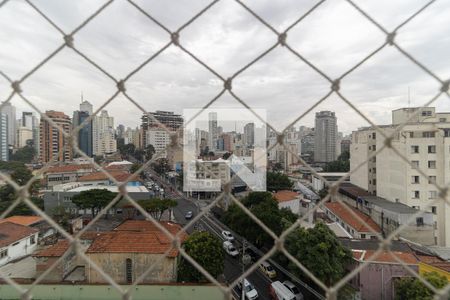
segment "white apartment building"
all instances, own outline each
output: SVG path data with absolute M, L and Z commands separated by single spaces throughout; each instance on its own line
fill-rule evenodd
M 5 114 L 0 112 L 0 160 L 3 161 L 8 161 L 9 157 L 8 136 L 8 116 Z
M 17 140 L 16 138 L 18 148 L 21 148 L 26 146 L 28 140 L 33 140 L 33 131 L 27 127 L 19 127 L 17 131 Z
M 314 162 L 328 162 L 336 160 L 337 156 L 336 146 L 338 137 L 337 120 L 334 112 L 328 111 L 321 111 L 316 113 L 315 120 L 315 139 Z
M 391 149 L 385 149 L 370 160 L 352 174 L 350 178 L 352 183 L 368 191 L 373 194 L 394 202 L 399 202 L 424 211 L 425 206 L 438 198 L 439 193 L 433 182 L 443 186 L 450 181 L 450 113 L 436 113 L 434 107 L 427 107 L 422 109 L 414 119 L 410 121 L 393 137 L 392 146 L 404 156 L 413 165 L 411 166 Z M 352 143 L 350 147 L 350 166 L 352 170 L 368 160 L 369 156 L 384 145 L 384 138 L 371 127 L 352 132 Z M 436 233 L 435 240 L 437 245 L 450 247 L 450 218 L 446 217 L 450 212 L 450 206 L 440 199 L 439 201 L 426 210 L 435 214 L 435 223 Z M 394 133 L 396 127 L 409 119 L 419 108 L 402 108 L 392 112 L 393 121 L 392 125 L 380 126 L 381 130 L 388 136 Z M 423 177 L 418 173 L 418 168 L 424 172 L 427 177 Z
M 146 136 L 146 145 L 143 146 L 152 145 L 153 145 L 154 149 L 155 149 L 155 153 L 160 153 L 166 155 L 166 148 L 171 142 L 171 137 L 169 133 L 165 130 L 163 128 L 154 127 L 150 128 L 149 129 L 149 130 L 145 132 Z
M 93 123 L 92 127 L 93 133 L 93 154 L 99 156 L 106 154 L 113 153 L 117 151 L 117 145 L 114 132 L 114 118 L 109 116 L 107 110 L 102 110 L 101 115 L 93 117 Z

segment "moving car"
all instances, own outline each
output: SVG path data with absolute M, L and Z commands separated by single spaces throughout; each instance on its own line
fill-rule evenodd
M 303 300 L 304 298 L 302 294 L 297 287 L 291 281 L 287 280 L 283 282 L 283 285 L 290 291 L 295 295 L 295 299 L 298 300 Z
M 245 298 L 251 300 L 257 299 L 258 297 L 258 293 L 252 284 L 245 278 L 244 279 L 244 290 Z M 238 285 L 241 290 L 242 290 L 242 281 L 239 281 Z
M 222 231 L 222 236 L 224 239 L 229 241 L 233 241 L 234 239 L 233 235 L 228 231 Z
M 224 241 L 223 244 L 223 248 L 226 252 L 228 254 L 233 257 L 235 257 L 239 255 L 239 253 L 233 244 L 229 241 Z
M 265 262 L 260 263 L 259 267 L 261 271 L 265 274 L 270 278 L 275 278 L 277 274 L 275 270 L 268 262 L 264 261 Z
M 277 300 L 295 300 L 296 296 L 284 285 L 279 281 L 275 281 L 274 283 L 273 281 L 269 287 L 269 293 L 272 299 Z
M 185 218 L 186 219 L 192 219 L 193 216 L 193 212 L 192 211 L 188 211 L 187 213 L 186 211 Z

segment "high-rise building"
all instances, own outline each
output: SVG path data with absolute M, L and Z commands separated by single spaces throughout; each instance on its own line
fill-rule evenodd
M 95 116 L 93 120 L 92 128 L 93 144 L 93 154 L 97 156 L 101 156 L 105 154 L 113 153 L 117 151 L 117 145 L 115 137 L 114 122 L 114 118 L 109 116 L 107 110 L 102 110 L 100 116 Z
M 91 120 L 81 128 L 76 136 L 77 144 L 81 151 L 83 151 L 87 156 L 92 157 L 93 155 L 93 130 L 92 125 L 93 121 Z M 74 111 L 73 116 L 73 128 L 75 128 L 82 124 L 85 120 L 89 118 L 90 114 L 92 111 L 92 105 L 87 101 L 83 101 L 80 105 L 80 111 Z
M 217 147 L 218 132 L 217 119 L 217 112 L 209 112 L 208 115 L 208 127 L 209 137 L 208 144 L 210 151 L 215 151 Z
M 8 161 L 9 157 L 8 136 L 8 118 L 7 114 L 1 113 L 0 114 L 0 160 L 4 161 Z
M 124 131 L 123 137 L 124 139 L 124 145 L 131 144 L 135 145 L 137 148 L 139 145 L 139 128 L 133 129 L 129 127 Z
M 243 141 L 246 147 L 251 148 L 253 148 L 255 140 L 255 124 L 253 123 L 247 123 L 244 127 Z
M 9 102 L 1 104 L 3 105 L 0 109 L 0 111 L 8 116 L 7 121 L 8 119 L 8 142 L 10 147 L 15 147 L 16 145 L 16 110 L 14 106 Z
M 72 148 L 67 139 L 63 136 L 63 132 L 70 133 L 72 126 L 70 118 L 62 112 L 54 111 L 46 111 L 45 115 L 53 121 L 58 127 L 53 127 L 48 121 L 41 117 L 40 128 L 40 161 L 44 163 L 52 161 L 64 161 L 72 159 Z
M 167 149 L 166 148 L 171 142 L 171 137 L 170 135 L 165 129 L 156 127 L 152 127 L 147 131 L 146 132 L 147 137 L 146 138 L 147 145 L 143 145 L 145 146 L 151 145 L 155 148 L 155 153 L 159 153 L 159 156 L 164 156 L 168 153 L 164 151 Z
M 125 132 L 125 126 L 121 124 L 119 124 L 116 129 L 116 138 L 124 138 Z
M 35 149 L 36 153 L 39 154 L 39 121 L 33 112 L 22 112 L 22 118 L 19 123 L 17 127 L 17 139 L 16 143 L 19 148 L 23 147 L 26 145 L 32 145 Z M 33 137 L 29 138 L 30 130 Z M 32 140 L 30 143 L 30 139 Z
M 394 202 L 399 202 L 420 210 L 425 210 L 426 205 L 431 205 L 426 210 L 435 213 L 436 243 L 441 246 L 450 247 L 450 206 L 445 200 L 439 199 L 439 191 L 433 182 L 440 186 L 447 186 L 450 176 L 450 113 L 436 113 L 434 107 L 425 107 L 423 108 L 407 108 L 397 109 L 392 112 L 393 121 L 391 125 L 379 125 L 380 130 L 387 136 L 394 134 L 391 143 L 393 149 L 386 148 L 375 155 L 376 152 L 384 146 L 385 138 L 373 127 L 362 128 L 352 133 L 352 141 L 350 147 L 350 167 L 352 172 L 350 178 L 351 182 L 373 194 Z M 418 216 L 411 226 L 421 226 L 423 220 Z M 398 132 L 395 131 L 398 125 L 408 121 Z M 422 170 L 426 177 L 419 173 L 418 169 Z M 406 160 L 400 157 L 396 152 L 400 153 Z M 414 114 L 418 114 L 411 120 Z
M 315 138 L 314 161 L 317 162 L 328 162 L 336 160 L 336 149 L 338 133 L 337 126 L 337 120 L 334 112 L 328 111 L 321 111 L 316 113 L 315 120 Z
M 183 117 L 180 115 L 173 112 L 165 111 L 158 111 L 154 112 L 150 112 L 142 116 L 141 131 L 140 136 L 141 134 L 140 147 L 142 148 L 148 144 L 147 139 L 146 131 L 153 127 L 160 127 L 160 124 L 162 124 L 170 131 L 174 131 L 178 129 L 183 126 Z
M 17 140 L 16 138 L 17 143 L 17 147 L 20 148 L 24 147 L 33 143 L 33 130 L 27 127 L 21 126 L 17 128 Z

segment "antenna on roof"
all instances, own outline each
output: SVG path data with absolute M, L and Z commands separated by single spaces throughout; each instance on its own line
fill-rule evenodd
M 83 92 L 81 90 L 81 104 L 83 101 Z

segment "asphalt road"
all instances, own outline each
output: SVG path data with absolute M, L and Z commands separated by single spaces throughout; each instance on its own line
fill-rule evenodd
M 214 218 L 203 217 L 194 225 L 191 220 L 186 220 L 185 215 L 188 210 L 194 213 L 193 219 L 200 212 L 195 202 L 185 197 L 184 194 L 174 189 L 172 185 L 162 180 L 152 169 L 146 173 L 150 173 L 153 181 L 157 182 L 159 186 L 164 188 L 165 192 L 165 197 L 175 199 L 179 204 L 174 208 L 173 212 L 176 222 L 183 225 L 191 223 L 191 225 L 186 231 L 189 233 L 193 231 L 195 227 L 199 227 L 216 235 L 222 240 L 224 240 L 220 232 L 225 229 L 221 223 Z M 272 281 L 278 280 L 282 281 L 291 279 L 274 266 L 277 272 L 277 277 L 271 280 L 267 276 L 257 269 L 250 274 L 247 278 L 254 286 L 258 293 L 258 299 L 268 300 L 271 299 L 269 295 L 269 286 Z M 225 280 L 230 284 L 236 280 L 243 273 L 243 267 L 240 260 L 241 255 L 237 258 L 233 258 L 226 254 L 224 269 Z M 304 296 L 305 299 L 318 299 L 313 295 L 301 285 L 296 285 Z M 235 296 L 240 300 L 241 291 L 237 286 L 234 288 Z M 242 246 L 242 241 L 237 239 L 233 242 L 239 250 Z

